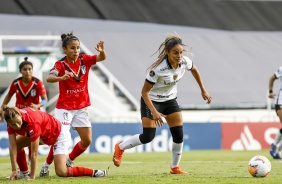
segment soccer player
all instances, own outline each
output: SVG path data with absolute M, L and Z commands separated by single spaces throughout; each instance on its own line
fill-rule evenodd
M 95 49 L 100 53 L 97 55 L 92 55 L 80 54 L 80 43 L 79 39 L 71 33 L 61 35 L 62 41 L 62 47 L 66 55 L 65 57 L 55 63 L 54 67 L 51 69 L 46 81 L 52 83 L 59 82 L 59 96 L 55 110 L 55 117 L 64 124 L 71 124 L 72 127 L 76 129 L 81 139 L 74 147 L 67 160 L 67 166 L 72 167 L 74 159 L 85 151 L 92 142 L 92 134 L 91 123 L 88 118 L 87 107 L 91 105 L 88 90 L 88 76 L 91 66 L 106 59 L 106 54 L 104 48 L 104 42 L 100 40 Z M 51 163 L 47 163 L 48 158 L 44 164 L 43 164 L 40 176 L 48 175 Z
M 80 176 L 103 177 L 107 176 L 107 170 L 98 170 L 82 167 L 67 167 L 66 162 L 69 145 L 71 140 L 70 129 L 70 125 L 62 123 L 49 114 L 41 111 L 30 108 L 19 109 L 15 107 L 11 107 L 3 106 L 4 118 L 8 125 L 7 130 L 9 135 L 10 151 L 10 156 L 12 172 L 8 180 L 13 180 L 14 178 L 18 178 L 16 163 L 18 163 L 21 172 L 20 173 L 24 175 L 24 178 L 34 180 L 35 178 L 35 173 L 37 166 L 37 160 L 38 148 L 40 143 L 50 145 L 54 145 L 54 162 L 56 174 L 61 177 L 76 177 Z M 31 165 L 30 176 L 28 171 L 26 159 L 22 159 L 24 155 L 22 153 L 23 148 L 30 145 L 31 145 Z M 20 135 L 22 136 L 16 136 L 16 134 Z
M 282 90 L 281 92 L 282 84 L 282 66 L 280 66 L 278 70 L 272 75 L 271 76 L 269 80 L 269 98 L 270 98 L 274 99 L 276 95 L 277 94 L 273 93 L 273 89 L 274 81 L 277 79 L 279 79 L 281 84 L 281 86 L 276 99 L 275 102 L 275 107 L 276 113 L 279 118 L 281 123 L 282 123 Z M 270 154 L 274 159 L 281 159 L 281 157 L 279 153 L 279 147 L 281 142 L 282 132 L 282 127 L 277 133 L 274 141 L 271 145 Z
M 22 76 L 17 78 L 11 83 L 9 91 L 5 97 L 1 107 L 0 110 L 1 115 L 3 113 L 2 108 L 3 106 L 8 104 L 15 93 L 16 93 L 16 102 L 15 106 L 19 108 L 31 107 L 35 109 L 39 109 L 47 103 L 47 97 L 45 88 L 43 82 L 39 79 L 33 76 L 33 66 L 32 62 L 28 61 L 28 57 L 25 57 L 23 62 L 20 63 L 19 68 L 19 72 L 20 72 Z M 30 149 L 29 148 L 29 153 L 30 153 Z M 29 155 L 29 160 L 30 158 L 30 154 Z
M 148 68 L 148 72 L 141 94 L 141 115 L 143 130 L 143 134 L 137 134 L 125 139 L 121 142 L 116 143 L 113 158 L 113 162 L 118 168 L 121 164 L 121 161 L 124 150 L 143 144 L 146 144 L 150 142 L 155 138 L 156 126 L 162 126 L 164 123 L 162 118 L 165 118 L 169 126 L 173 140 L 172 145 L 172 158 L 170 168 L 170 174 L 187 174 L 187 172 L 182 170 L 179 165 L 182 153 L 183 145 L 183 126 L 181 110 L 176 100 L 177 96 L 177 83 L 183 76 L 186 70 L 190 70 L 192 73 L 200 88 L 203 99 L 209 104 L 212 98 L 205 89 L 198 69 L 188 57 L 183 55 L 184 51 L 183 46 L 186 46 L 178 35 L 172 33 L 160 46 L 158 50 L 159 52 L 159 56 L 152 65 Z

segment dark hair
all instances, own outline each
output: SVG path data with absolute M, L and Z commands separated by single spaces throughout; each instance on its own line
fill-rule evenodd
M 75 35 L 74 37 L 72 30 L 71 32 L 67 34 L 63 34 L 61 35 L 62 43 L 62 47 L 65 48 L 66 48 L 66 47 L 70 41 L 75 40 L 79 41 L 79 40 Z
M 5 105 L 2 107 L 2 108 L 4 112 L 4 118 L 6 121 L 12 119 L 18 115 L 20 115 L 20 110 L 19 112 L 18 108 L 14 107 L 9 107 Z
M 26 65 L 31 65 L 32 69 L 33 68 L 33 64 L 29 61 L 28 60 L 27 61 L 28 57 L 25 57 L 23 62 L 21 62 L 19 66 L 19 70 L 20 72 L 22 68 Z
M 158 52 L 159 52 L 158 58 L 154 61 L 152 65 L 146 70 L 149 71 L 157 67 L 167 56 L 166 52 L 170 51 L 174 46 L 178 45 L 178 44 L 183 46 L 187 46 L 186 44 L 182 43 L 182 38 L 178 35 L 176 33 L 174 34 L 169 34 L 169 35 L 161 45 L 160 45 L 158 50 L 154 54 Z M 182 50 L 185 51 L 187 50 Z

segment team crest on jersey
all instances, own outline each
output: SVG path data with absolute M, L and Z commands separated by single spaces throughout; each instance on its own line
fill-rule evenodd
M 155 76 L 155 72 L 154 71 L 150 71 L 149 75 L 152 77 Z
M 174 76 L 173 74 L 173 79 L 176 80 L 178 76 L 176 73 Z
M 87 73 L 86 72 L 86 68 L 85 65 L 82 65 L 81 68 L 83 74 Z
M 64 120 L 69 121 L 69 113 L 68 112 L 64 112 L 63 115 Z
M 34 89 L 31 90 L 31 95 L 32 97 L 36 96 L 36 90 Z

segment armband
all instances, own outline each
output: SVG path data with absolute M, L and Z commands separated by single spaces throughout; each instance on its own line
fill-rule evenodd
M 41 100 L 40 104 L 43 106 L 45 106 L 47 102 L 46 100 Z
M 273 90 L 269 90 L 269 93 L 273 93 Z

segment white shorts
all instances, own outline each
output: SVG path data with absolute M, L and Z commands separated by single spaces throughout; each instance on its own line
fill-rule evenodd
M 71 144 L 71 138 L 70 129 L 70 125 L 66 125 L 62 124 L 62 126 L 60 134 L 55 144 L 54 145 L 54 153 L 52 154 L 56 155 L 61 154 L 65 154 L 65 155 L 69 154 L 69 148 Z
M 55 108 L 55 118 L 59 120 L 62 124 L 70 124 L 72 128 L 73 127 L 91 127 L 91 123 L 89 120 L 87 108 L 85 108 L 77 110 L 73 110 L 59 109 Z

